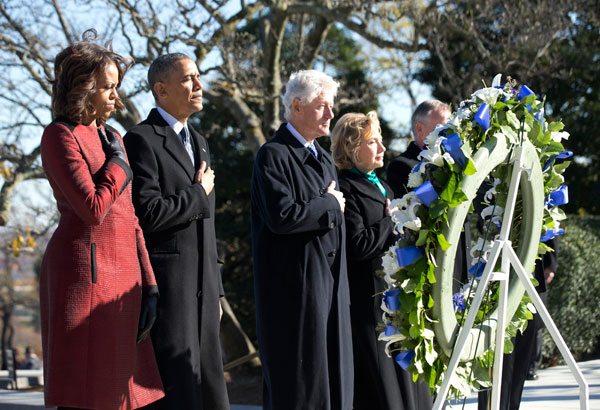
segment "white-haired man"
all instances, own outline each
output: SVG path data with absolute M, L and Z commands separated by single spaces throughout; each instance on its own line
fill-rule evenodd
M 337 190 L 337 177 L 331 156 L 317 144 L 317 138 L 328 134 L 338 84 L 326 74 L 313 70 L 305 70 L 292 74 L 283 97 L 286 121 L 272 137 L 258 152 L 253 170 L 251 195 L 252 213 L 252 233 L 258 337 L 264 376 L 263 406 L 265 410 L 351 410 L 353 395 L 353 373 L 348 286 L 345 251 L 344 200 L 342 193 Z

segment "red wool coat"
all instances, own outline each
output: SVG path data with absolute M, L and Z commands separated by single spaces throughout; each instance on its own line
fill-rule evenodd
M 45 386 L 45 405 L 95 409 L 131 409 L 143 406 L 164 396 L 150 338 L 137 345 L 136 340 L 140 310 L 142 287 L 156 285 L 141 230 L 132 205 L 130 184 L 120 193 L 127 177 L 124 167 L 112 161 L 107 162 L 96 127 L 54 121 L 44 130 L 41 147 L 42 163 L 54 193 L 61 219 L 47 247 L 42 266 L 40 281 L 40 296 Z

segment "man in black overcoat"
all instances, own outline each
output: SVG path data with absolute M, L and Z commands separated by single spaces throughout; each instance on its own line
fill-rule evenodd
M 353 395 L 353 372 L 348 285 L 345 250 L 344 199 L 338 188 L 336 172 L 331 157 L 317 142 L 317 138 L 328 134 L 334 99 L 338 84 L 326 74 L 313 70 L 292 73 L 283 98 L 287 123 L 282 124 L 274 137 L 260 148 L 253 169 L 251 193 L 252 215 L 252 238 L 254 265 L 258 339 L 264 375 L 263 405 L 265 410 L 351 410 Z
M 202 86 L 196 64 L 184 54 L 167 54 L 156 59 L 149 68 L 148 81 L 157 105 L 143 122 L 129 130 L 124 139 L 134 177 L 133 182 L 133 202 L 144 233 L 146 244 L 161 296 L 158 302 L 158 319 L 150 332 L 166 396 L 147 408 L 170 410 L 178 409 L 229 410 L 219 339 L 220 301 L 223 291 L 217 256 L 214 222 L 215 203 L 214 178 L 207 141 L 187 123 L 189 116 L 202 109 Z

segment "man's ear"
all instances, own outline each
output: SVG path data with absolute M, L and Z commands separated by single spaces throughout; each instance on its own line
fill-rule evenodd
M 299 98 L 294 98 L 294 99 L 292 102 L 292 111 L 297 113 L 301 112 L 303 106 Z
M 419 137 L 423 131 L 424 127 L 424 124 L 420 122 L 417 122 L 415 125 L 415 137 Z
M 164 83 L 162 82 L 158 81 L 154 84 L 154 88 L 153 88 L 155 95 L 162 99 L 166 97 L 168 94 L 167 88 L 166 88 Z

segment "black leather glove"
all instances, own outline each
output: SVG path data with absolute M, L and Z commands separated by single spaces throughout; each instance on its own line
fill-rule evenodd
M 142 342 L 150 331 L 157 317 L 158 288 L 155 286 L 149 286 L 142 289 L 142 297 L 140 315 L 138 328 L 137 343 Z
M 117 136 L 112 132 L 110 130 L 99 127 L 98 130 L 102 144 L 103 149 L 108 159 L 115 157 L 117 157 L 123 161 L 126 161 L 125 151 Z
M 116 135 L 111 130 L 99 127 L 98 132 L 101 142 L 103 150 L 106 154 L 107 162 L 113 162 L 123 169 L 127 177 L 119 192 L 121 194 L 133 178 L 133 173 L 126 159 L 124 148 Z

